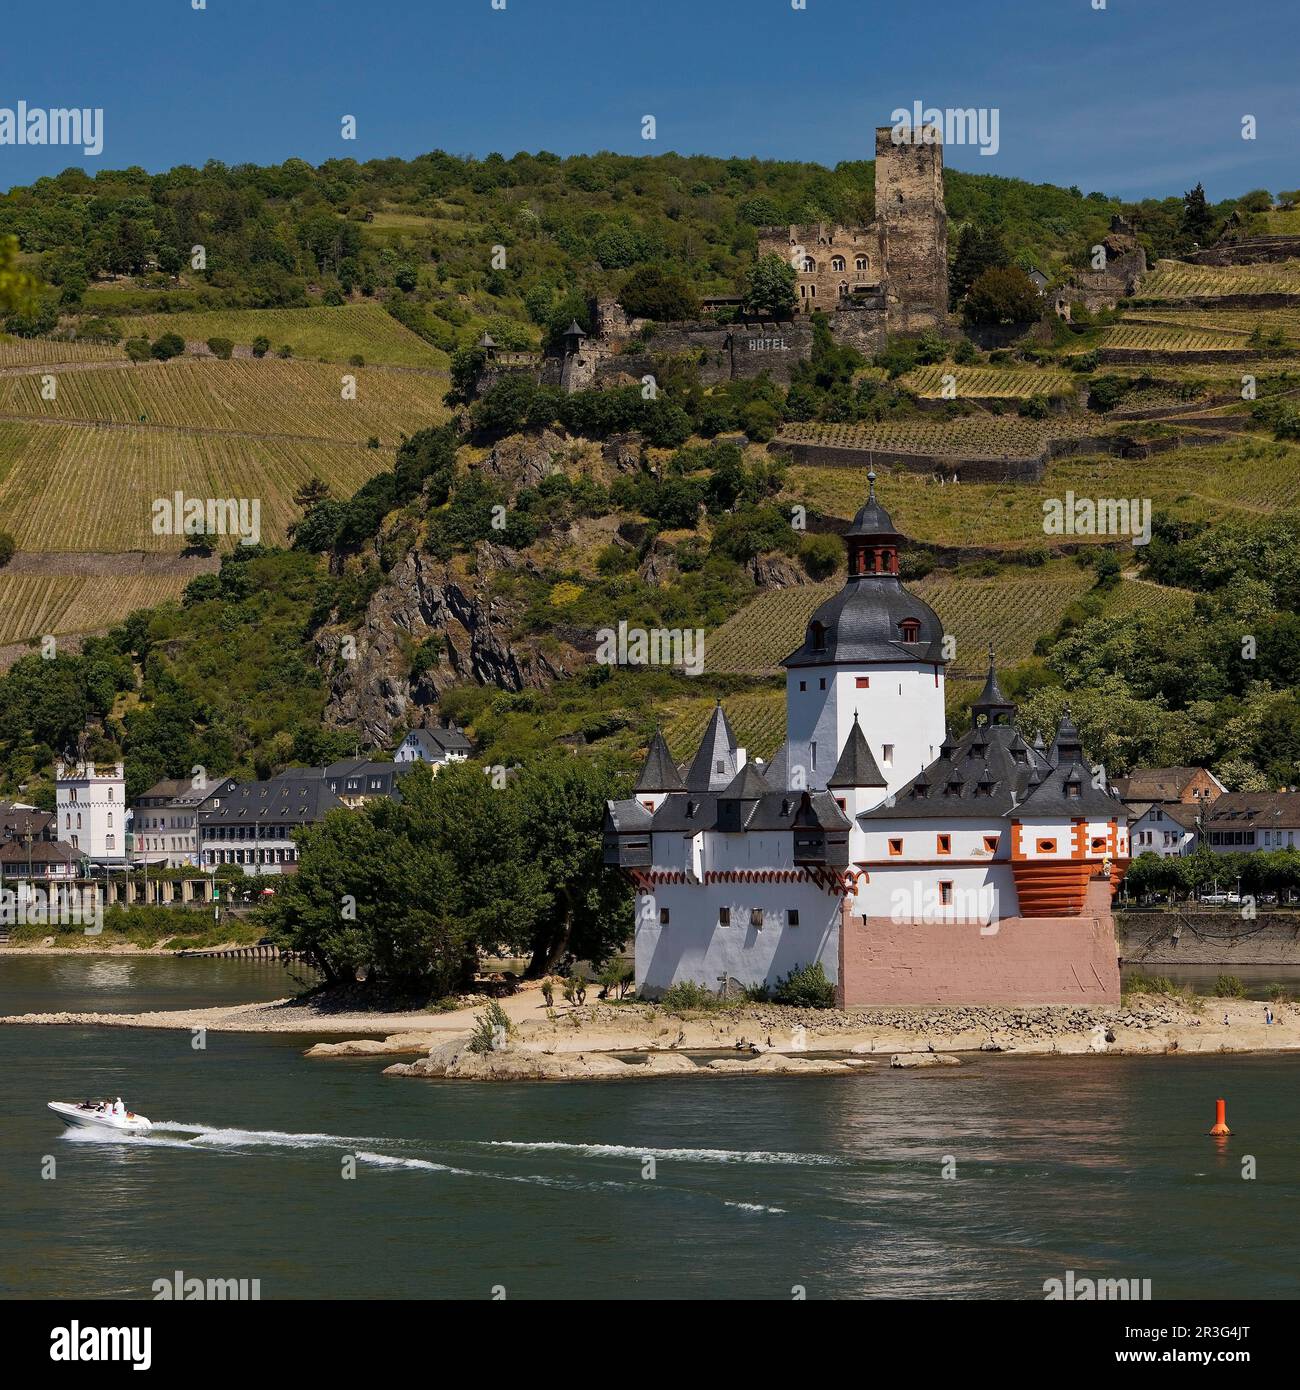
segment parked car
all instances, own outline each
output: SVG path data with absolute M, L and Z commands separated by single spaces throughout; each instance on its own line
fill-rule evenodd
M 1205 893 L 1200 896 L 1199 901 L 1202 905 L 1217 906 L 1225 906 L 1240 905 L 1242 900 L 1240 894 L 1235 892 L 1221 892 Z

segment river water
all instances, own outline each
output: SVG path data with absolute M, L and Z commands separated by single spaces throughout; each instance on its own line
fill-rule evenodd
M 384 1059 L 304 1060 L 305 1037 L 209 1033 L 200 1051 L 187 1033 L 125 1029 L 8 1027 L 0 1030 L 5 1119 L 0 1128 L 0 1294 L 150 1297 L 155 1280 L 185 1277 L 259 1280 L 261 1297 L 508 1298 L 791 1298 L 798 1287 L 809 1297 L 1041 1298 L 1049 1277 L 1151 1278 L 1155 1298 L 1297 1297 L 1300 1284 L 1300 1058 L 970 1058 L 963 1067 L 824 1078 L 663 1079 L 639 1082 L 490 1085 L 383 1078 Z M 255 962 L 0 957 L 1 1011 L 164 1007 L 272 997 L 286 992 L 282 968 Z M 120 1093 L 155 1122 L 150 1137 L 123 1141 L 67 1136 L 44 1102 Z M 1215 1097 L 1226 1096 L 1232 1139 L 1207 1138 Z

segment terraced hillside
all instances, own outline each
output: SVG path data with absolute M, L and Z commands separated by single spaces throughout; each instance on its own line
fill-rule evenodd
M 1239 294 L 1285 293 L 1300 294 L 1300 261 L 1288 261 L 1269 264 L 1238 266 L 1207 266 L 1169 260 L 1159 260 L 1139 287 L 1142 300 L 1172 299 Z
M 195 361 L 178 359 L 126 369 L 69 372 L 58 378 L 56 399 L 43 399 L 41 377 L 34 375 L 0 377 L 0 417 L 174 427 L 192 431 L 211 430 L 269 437 L 278 435 L 364 444 L 371 435 L 394 447 L 401 436 L 445 418 L 442 399 L 447 383 L 439 376 L 286 361 Z M 356 399 L 344 398 L 345 379 L 355 379 Z
M 206 342 L 211 337 L 229 338 L 240 349 L 248 349 L 260 335 L 270 339 L 273 352 L 288 344 L 296 358 L 345 363 L 356 353 L 364 357 L 366 364 L 447 369 L 448 356 L 403 326 L 377 304 L 360 304 L 296 309 L 210 311 L 153 315 L 120 320 L 124 332 L 131 336 L 141 335 L 153 339 L 166 332 L 176 332 L 188 342 Z
M 297 513 L 291 498 L 297 487 L 315 474 L 331 484 L 337 495 L 346 496 L 380 468 L 391 464 L 391 453 L 340 442 L 209 435 L 144 427 L 121 428 L 0 421 L 0 517 L 21 551 L 89 552 L 178 551 L 186 545 L 183 537 L 152 533 L 152 500 L 181 491 L 186 497 L 260 498 L 263 540 L 279 544 Z
M 15 643 L 37 636 L 84 633 L 116 624 L 135 610 L 178 600 L 191 575 L 179 569 L 164 573 L 124 573 L 119 575 L 71 573 L 31 573 L 0 571 L 0 645 Z
M 1079 427 L 1056 419 L 1036 420 L 1016 416 L 975 413 L 950 420 L 908 418 L 878 422 L 833 423 L 795 422 L 784 424 L 777 437 L 777 443 L 803 443 L 861 450 L 887 452 L 959 458 L 1033 458 L 1040 455 L 1052 433 L 1067 433 Z
M 1039 483 L 986 484 L 971 482 L 941 484 L 928 476 L 876 466 L 887 479 L 888 507 L 895 521 L 910 538 L 946 546 L 1008 548 L 1057 540 L 1043 532 L 1044 500 L 1065 498 L 1068 491 L 1085 498 L 1150 498 L 1153 508 L 1171 507 L 1193 518 L 1224 512 L 1260 513 L 1300 506 L 1300 446 L 1248 437 L 1240 443 L 1181 448 L 1147 461 L 1108 456 L 1064 458 L 1051 461 Z M 851 518 L 861 505 L 865 492 L 865 469 L 830 467 L 792 467 L 786 493 L 833 517 Z M 1058 538 L 1082 544 L 1114 538 L 1078 535 Z
M 52 363 L 97 363 L 120 362 L 128 360 L 123 346 L 79 341 L 66 341 L 48 338 L 23 338 L 0 335 L 0 369 L 41 366 Z
M 924 399 L 990 399 L 1027 400 L 1036 396 L 1073 396 L 1079 388 L 1079 379 L 1066 372 L 1035 367 L 962 366 L 944 363 L 919 368 L 901 378 L 902 385 Z
M 908 584 L 909 589 L 933 606 L 956 645 L 949 679 L 969 678 L 981 669 L 988 642 L 992 642 L 1001 662 L 1013 664 L 1031 656 L 1038 637 L 1058 625 L 1068 609 L 1092 588 L 1093 575 L 1068 561 L 1026 573 L 983 578 L 938 574 Z M 764 593 L 706 638 L 705 670 L 712 674 L 772 675 L 779 672 L 779 661 L 800 645 L 809 618 L 818 605 L 837 591 L 843 582 L 840 578 L 817 585 L 800 586 Z M 1104 612 L 1118 614 L 1174 607 L 1182 610 L 1191 606 L 1190 594 L 1128 577 L 1102 596 Z

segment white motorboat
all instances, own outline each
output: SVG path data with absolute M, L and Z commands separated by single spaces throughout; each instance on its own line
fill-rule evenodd
M 84 1102 L 78 1103 L 54 1101 L 48 1103 L 48 1107 L 62 1118 L 71 1127 L 102 1129 L 127 1133 L 143 1134 L 150 1132 L 151 1124 L 146 1117 L 135 1114 L 127 1109 L 119 1102 Z

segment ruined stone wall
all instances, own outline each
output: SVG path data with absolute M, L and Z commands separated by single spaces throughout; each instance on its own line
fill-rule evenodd
M 596 352 L 595 384 L 612 385 L 627 377 L 636 380 L 654 371 L 656 358 L 682 356 L 692 361 L 703 385 L 714 386 L 735 379 L 752 379 L 766 372 L 772 380 L 788 386 L 795 365 L 810 356 L 813 330 L 806 320 L 778 322 L 756 321 L 728 324 L 705 321 L 658 325 L 639 351 L 606 352 L 598 345 L 587 344 L 584 357 Z
M 1223 243 L 1190 253 L 1180 259 L 1194 264 L 1219 266 L 1234 265 L 1248 265 L 1279 262 L 1300 257 L 1300 236 L 1286 235 L 1268 235 Z
M 776 254 L 793 265 L 797 274 L 796 291 L 798 312 L 808 314 L 819 309 L 830 314 L 839 302 L 854 292 L 861 292 L 880 285 L 882 273 L 881 240 L 874 225 L 846 226 L 821 223 L 799 226 L 762 228 L 759 235 L 759 255 Z
M 915 140 L 895 144 L 892 127 L 878 127 L 876 134 L 875 194 L 877 223 L 884 266 L 884 284 L 890 332 L 916 333 L 929 328 L 947 330 L 948 286 L 947 223 L 943 186 L 942 144 L 935 129 L 917 133 Z

